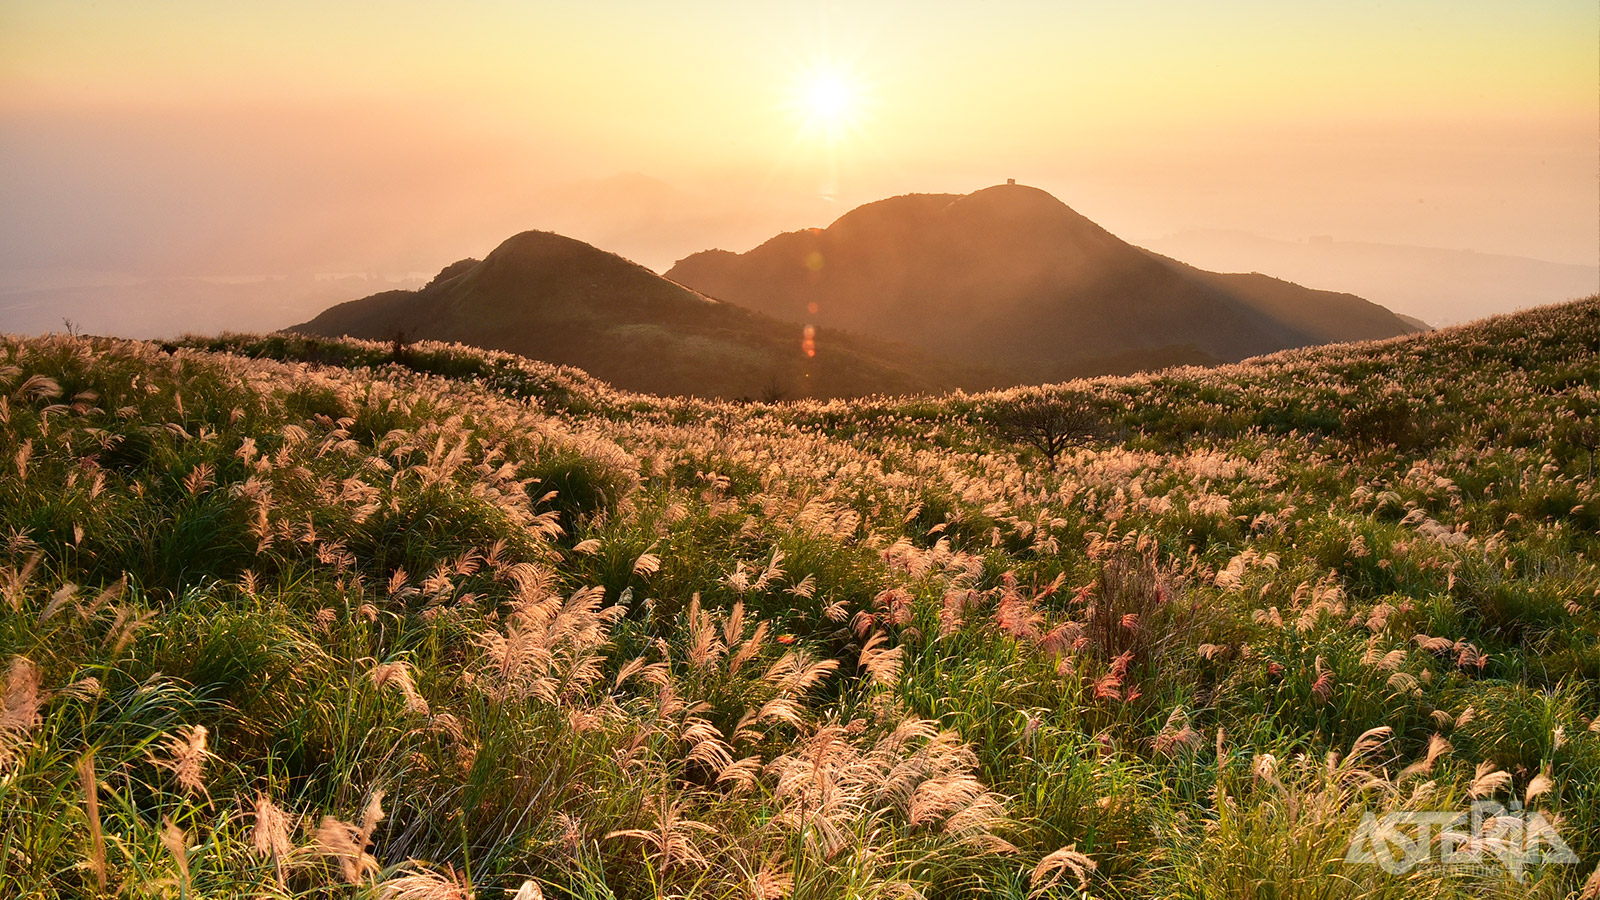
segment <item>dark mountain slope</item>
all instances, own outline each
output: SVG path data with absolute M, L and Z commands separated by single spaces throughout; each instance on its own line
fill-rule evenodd
M 782 396 L 849 397 L 877 393 L 923 393 L 990 384 L 996 379 L 970 369 L 944 364 L 921 352 L 823 328 L 814 337 L 814 357 L 804 353 L 802 327 L 708 298 L 626 260 L 576 240 L 545 232 L 525 232 L 507 240 L 482 261 L 464 260 L 450 265 L 422 290 L 386 292 L 336 306 L 291 331 L 328 336 L 346 335 L 386 340 L 402 333 L 408 338 L 454 341 L 578 367 L 623 389 L 713 397 Z
M 1261 276 L 1208 273 L 1130 246 L 1040 189 L 1007 184 L 964 195 L 908 195 L 865 205 L 842 216 L 831 227 L 783 234 L 742 255 L 713 250 L 682 259 L 666 276 L 697 291 L 773 315 L 901 341 L 972 364 L 1003 368 L 1020 381 L 1045 381 L 1076 375 L 1181 362 L 1229 361 L 1294 346 L 1392 336 L 1416 330 L 1394 314 L 1354 296 L 1315 291 Z

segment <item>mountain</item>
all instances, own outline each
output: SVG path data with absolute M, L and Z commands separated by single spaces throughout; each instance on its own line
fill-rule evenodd
M 1127 244 L 1040 189 L 1008 183 L 965 195 L 912 194 L 867 204 L 845 214 L 827 228 L 784 233 L 743 254 L 714 250 L 688 256 L 666 273 L 670 279 L 708 295 L 772 315 L 904 342 L 963 362 L 1003 369 L 1016 381 L 1050 381 L 1079 375 L 1131 371 L 1179 363 L 1216 363 L 1308 344 L 1392 337 L 1418 329 L 1390 311 L 1353 295 L 1313 290 L 1265 276 L 1207 272 Z
M 708 397 L 848 397 L 876 394 L 927 393 L 994 383 L 995 377 L 930 358 L 926 353 L 822 327 L 807 344 L 801 327 L 710 298 L 668 280 L 643 267 L 585 243 L 553 233 L 529 231 L 506 240 L 482 261 L 468 259 L 452 264 L 421 289 L 388 291 L 334 306 L 312 320 L 287 330 L 308 334 L 389 340 L 403 333 L 406 338 L 453 341 L 576 367 L 627 390 Z
M 1600 290 L 1600 267 L 1462 250 L 1345 241 L 1324 237 L 1301 242 L 1276 240 L 1235 231 L 1197 230 L 1177 233 L 1151 241 L 1148 248 L 1213 268 L 1267 270 L 1298 281 L 1335 286 L 1360 294 L 1399 312 L 1438 325 L 1458 323 L 1497 313 L 1590 295 Z

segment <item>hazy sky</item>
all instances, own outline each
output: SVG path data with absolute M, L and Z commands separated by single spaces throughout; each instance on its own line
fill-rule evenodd
M 1131 241 L 1192 228 L 1232 228 L 1285 240 L 1314 236 L 1496 252 L 1593 265 L 1600 259 L 1600 13 L 1594 0 L 1255 2 L 768 3 L 524 2 L 99 2 L 0 2 L 0 271 L 97 270 L 157 275 L 432 270 L 529 227 L 567 231 L 662 270 L 677 257 L 713 245 L 741 251 L 778 230 L 824 224 L 856 203 L 911 191 L 969 191 L 1010 178 L 1039 186 Z

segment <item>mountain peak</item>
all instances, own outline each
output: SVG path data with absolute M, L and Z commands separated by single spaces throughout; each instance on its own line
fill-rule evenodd
M 619 265 L 641 269 L 643 267 L 580 240 L 549 231 L 528 230 L 506 239 L 485 257 L 484 265 L 495 267 L 538 267 L 546 269 L 574 266 L 593 267 L 615 267 Z
M 1077 376 L 1226 361 L 1316 343 L 1389 337 L 1415 330 L 1391 312 L 1354 296 L 1313 290 L 1275 279 L 1205 272 L 1127 244 L 1040 188 L 1008 182 L 965 194 L 907 194 L 856 207 L 825 227 L 781 234 L 745 254 L 709 251 L 681 259 L 665 276 L 573 238 L 545 231 L 524 231 L 504 241 L 482 260 L 453 263 L 421 291 L 391 291 L 330 309 L 296 331 L 390 339 L 398 333 L 510 351 L 583 369 L 627 389 L 730 397 L 759 395 L 777 380 L 788 396 L 838 397 L 1063 380 Z
M 947 217 L 958 219 L 981 219 L 991 226 L 1002 223 L 1042 228 L 1066 228 L 1084 230 L 1098 237 L 1112 237 L 1105 230 L 1050 193 L 1039 188 L 1010 182 L 985 188 L 959 197 L 944 211 Z
M 959 202 L 991 202 L 1012 205 L 1018 208 L 1031 206 L 1040 208 L 1053 207 L 1066 208 L 1066 204 L 1045 190 L 1033 186 L 1018 184 L 1014 180 L 980 189 L 962 196 Z
M 805 333 L 801 327 L 711 299 L 632 262 L 573 238 L 549 232 L 528 230 L 506 239 L 483 259 L 454 262 L 421 291 L 391 291 L 341 304 L 290 330 L 302 333 L 389 340 L 402 333 L 410 338 L 456 341 L 580 368 L 627 390 L 728 397 L 764 395 L 846 397 L 873 394 L 923 393 L 994 384 L 995 378 L 906 349 L 848 335 Z
M 839 217 L 828 229 L 783 234 L 744 254 L 695 255 L 679 262 L 666 277 L 725 301 L 786 318 L 902 341 L 975 365 L 1003 366 L 1020 381 L 1049 381 L 1114 368 L 1126 371 L 1180 361 L 1228 361 L 1285 348 L 1329 341 L 1388 337 L 1413 330 L 1394 314 L 1354 297 L 1204 272 L 1149 254 L 1119 239 L 1042 189 L 1007 181 L 965 195 L 911 194 L 863 205 Z

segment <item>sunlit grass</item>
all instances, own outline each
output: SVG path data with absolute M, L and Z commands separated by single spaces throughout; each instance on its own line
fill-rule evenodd
M 493 353 L 423 343 L 397 362 L 383 344 L 237 335 L 170 348 L 81 337 L 0 341 L 0 673 L 0 893 L 28 896 L 400 896 L 699 897 L 1230 897 L 1571 896 L 1600 862 L 1600 500 L 1584 448 L 1562 438 L 1600 390 L 1600 300 L 1412 339 L 1287 353 L 1237 366 L 1073 383 L 1107 413 L 1105 436 L 1046 460 L 989 428 L 997 411 L 1056 391 L 744 406 L 622 395 L 579 374 Z M 1363 814 L 1462 808 L 1474 787 L 1550 815 L 1583 863 L 1462 877 L 1427 867 L 1398 877 L 1343 862 Z

